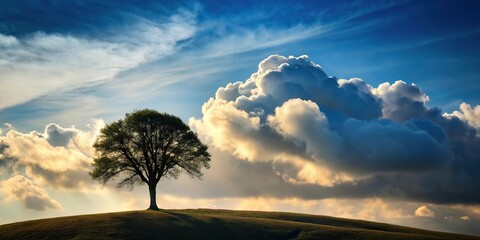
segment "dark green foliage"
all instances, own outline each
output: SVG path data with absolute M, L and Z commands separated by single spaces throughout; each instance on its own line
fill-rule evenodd
M 201 167 L 209 168 L 210 155 L 207 146 L 200 141 L 195 133 L 179 118 L 173 115 L 165 113 L 160 113 L 154 110 L 145 109 L 127 113 L 124 119 L 112 123 L 103 128 L 94 145 L 97 155 L 94 160 L 93 169 L 90 173 L 92 178 L 105 184 L 111 180 L 119 178 L 118 187 L 127 186 L 131 188 L 136 184 L 145 183 L 149 186 L 150 194 L 154 196 L 157 184 L 162 177 L 170 177 L 177 178 L 180 173 L 184 172 L 193 177 L 202 177 Z M 156 203 L 150 207 L 156 209 Z

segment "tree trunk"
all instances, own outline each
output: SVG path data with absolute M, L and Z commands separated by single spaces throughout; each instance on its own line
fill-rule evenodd
M 156 202 L 156 184 L 151 184 L 153 185 L 149 185 L 150 201 L 150 205 L 148 209 L 149 210 L 159 210 L 159 209 Z

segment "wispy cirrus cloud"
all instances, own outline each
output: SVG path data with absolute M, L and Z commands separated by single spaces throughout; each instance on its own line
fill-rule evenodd
M 37 32 L 19 38 L 12 36 L 0 34 L 0 84 L 1 88 L 0 97 L 0 109 L 24 103 L 41 96 L 111 79 L 121 72 L 134 68 L 141 64 L 156 60 L 172 53 L 177 48 L 180 41 L 190 38 L 196 32 L 195 19 L 195 13 L 182 11 L 169 17 L 165 22 L 156 22 L 148 20 L 139 20 L 118 32 L 116 37 L 112 37 L 106 40 L 87 38 L 66 34 Z
M 211 15 L 199 4 L 190 4 L 191 11 L 181 10 L 169 17 L 152 15 L 148 9 L 135 9 L 128 6 L 110 10 L 106 15 L 124 21 L 124 26 L 108 26 L 113 23 L 106 17 L 100 21 L 101 25 L 93 27 L 95 33 L 103 29 L 107 31 L 97 37 L 92 33 L 77 35 L 69 33 L 41 32 L 25 33 L 18 37 L 2 34 L 6 52 L 0 58 L 5 64 L 0 76 L 0 85 L 5 89 L 18 89 L 14 91 L 6 91 L 0 98 L 0 111 L 4 111 L 1 117 L 3 121 L 20 121 L 19 127 L 30 126 L 40 127 L 31 121 L 18 118 L 31 111 L 31 118 L 43 118 L 45 123 L 54 121 L 69 124 L 73 122 L 82 126 L 91 116 L 84 114 L 92 111 L 95 115 L 108 112 L 118 115 L 122 110 L 114 110 L 123 99 L 121 105 L 133 108 L 155 101 L 165 101 L 158 98 L 170 85 L 185 82 L 207 84 L 230 72 L 221 65 L 228 64 L 235 68 L 250 68 L 251 59 L 259 57 L 252 54 L 292 44 L 309 39 L 338 32 L 344 34 L 350 32 L 349 21 L 356 18 L 397 5 L 391 4 L 375 3 L 364 9 L 342 11 L 342 15 L 322 22 L 325 12 L 310 16 L 306 23 L 292 23 L 286 28 L 280 25 L 258 24 L 259 19 L 266 21 L 273 18 L 278 14 L 285 15 L 283 3 L 274 9 L 253 10 L 233 15 L 229 12 Z M 382 22 L 355 24 L 356 28 L 370 27 Z M 89 88 L 93 93 L 85 95 L 82 88 Z M 75 24 L 79 24 L 76 13 L 71 21 Z M 324 9 L 336 9 L 336 6 L 329 6 Z M 99 106 L 96 110 L 87 106 Z M 141 16 L 142 13 L 148 13 L 148 17 Z M 72 114 L 71 110 L 81 108 Z M 88 105 L 81 104 L 85 99 Z M 73 102 L 73 98 L 81 100 Z

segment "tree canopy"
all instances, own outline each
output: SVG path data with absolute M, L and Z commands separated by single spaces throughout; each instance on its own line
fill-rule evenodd
M 184 172 L 191 176 L 200 178 L 202 174 L 202 168 L 209 168 L 210 155 L 207 146 L 201 142 L 196 134 L 180 118 L 167 113 L 162 113 L 149 109 L 144 109 L 125 114 L 125 118 L 107 125 L 102 129 L 93 146 L 96 151 L 96 157 L 94 158 L 93 169 L 90 173 L 92 178 L 105 184 L 110 181 L 118 178 L 117 187 L 127 186 L 131 188 L 136 184 L 147 183 L 150 193 L 150 209 L 158 209 L 156 202 L 156 185 L 163 177 L 176 179 L 180 173 Z

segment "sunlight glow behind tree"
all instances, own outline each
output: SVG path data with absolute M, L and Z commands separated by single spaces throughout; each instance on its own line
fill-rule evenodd
M 127 113 L 125 119 L 114 122 L 103 128 L 94 145 L 97 155 L 94 160 L 93 169 L 90 173 L 93 179 L 100 181 L 104 184 L 119 177 L 118 187 L 128 186 L 132 189 L 135 184 L 148 184 L 150 195 L 150 205 L 148 209 L 158 210 L 156 202 L 156 186 L 162 177 L 172 177 L 176 179 L 182 171 L 191 176 L 200 178 L 202 176 L 201 167 L 209 168 L 210 155 L 207 146 L 200 141 L 195 133 L 178 117 L 165 113 L 160 113 L 154 110 L 145 109 Z

